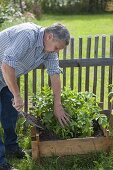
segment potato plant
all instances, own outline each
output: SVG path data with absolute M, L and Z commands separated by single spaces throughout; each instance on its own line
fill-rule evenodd
M 33 97 L 33 102 L 34 106 L 32 112 L 32 113 L 41 118 L 42 122 L 48 129 L 53 131 L 56 134 L 62 139 L 72 138 L 77 137 L 81 137 L 92 136 L 94 131 L 93 126 L 93 120 L 95 120 L 104 128 L 108 128 L 109 126 L 107 117 L 104 114 L 100 114 L 101 109 L 98 104 L 96 100 L 96 95 L 91 92 L 76 92 L 66 88 L 62 91 L 61 96 L 62 104 L 64 108 L 64 109 L 71 117 L 70 119 L 71 121 L 69 125 L 65 127 L 61 127 L 59 123 L 54 116 L 53 112 L 53 96 L 52 92 L 49 87 L 44 87 L 41 93 L 40 93 Z

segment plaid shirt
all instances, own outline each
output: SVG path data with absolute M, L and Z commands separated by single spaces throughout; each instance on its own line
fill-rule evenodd
M 57 53 L 53 52 L 50 53 L 44 52 L 44 48 L 43 41 L 44 32 L 45 28 L 38 26 L 33 23 L 24 23 L 9 28 L 4 30 L 1 32 L 0 33 L 0 69 L 1 67 L 2 62 L 3 62 L 15 69 L 17 79 L 20 75 L 28 73 L 30 70 L 34 69 L 40 65 L 42 63 L 44 64 L 47 69 L 47 71 L 49 75 L 60 74 L 59 62 Z M 1 70 L 0 71 L 0 90 L 5 86 L 6 86 L 5 82 L 4 82 Z

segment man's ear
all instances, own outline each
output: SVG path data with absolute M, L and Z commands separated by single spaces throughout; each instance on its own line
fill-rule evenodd
M 53 33 L 48 33 L 47 38 L 47 40 L 49 40 L 53 39 Z

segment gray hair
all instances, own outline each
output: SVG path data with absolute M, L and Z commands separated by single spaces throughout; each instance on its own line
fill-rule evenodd
M 45 32 L 48 33 L 53 33 L 53 37 L 58 40 L 64 41 L 67 46 L 69 43 L 70 38 L 70 34 L 66 27 L 63 25 L 59 23 L 56 23 L 50 26 L 45 28 Z

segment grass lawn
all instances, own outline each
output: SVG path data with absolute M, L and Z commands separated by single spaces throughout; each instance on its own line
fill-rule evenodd
M 113 34 L 113 21 L 112 23 L 113 18 L 113 14 L 103 14 L 99 15 L 66 15 L 68 16 L 64 15 L 65 16 L 61 15 L 43 15 L 43 17 L 39 20 L 32 20 L 32 22 L 33 22 L 40 25 L 44 26 L 48 26 L 53 23 L 58 22 L 60 22 L 66 25 L 70 32 L 73 37 L 78 38 L 80 36 L 84 36 L 86 37 L 88 35 L 93 35 L 93 36 L 97 34 L 102 35 L 102 34 L 106 34 L 108 35 Z M 2 26 L 1 29 L 1 30 L 8 27 L 16 24 L 19 23 L 24 22 L 20 20 L 18 20 L 18 21 L 10 23 L 5 22 Z M 31 21 L 29 19 L 25 21 Z
M 86 46 L 87 36 L 90 35 L 92 36 L 92 44 L 91 55 L 93 58 L 94 48 L 94 36 L 98 34 L 100 36 L 99 49 L 99 57 L 101 57 L 101 36 L 104 34 L 108 35 L 107 36 L 107 44 L 106 55 L 109 56 L 109 38 L 110 34 L 113 34 L 113 14 L 105 14 L 101 15 L 73 15 L 65 16 L 61 15 L 61 16 L 44 15 L 41 20 L 32 20 L 32 22 L 44 26 L 48 26 L 53 23 L 56 22 L 60 22 L 66 25 L 69 30 L 71 34 L 75 39 L 75 58 L 78 58 L 78 40 L 79 36 L 83 36 L 83 57 L 87 56 L 86 55 Z M 113 153 L 111 152 L 108 156 L 106 153 L 92 154 L 85 156 L 77 156 L 65 157 L 67 158 L 62 157 L 42 159 L 42 161 L 40 165 L 33 162 L 29 156 L 28 157 L 28 158 L 21 161 L 15 160 L 9 160 L 20 170 L 89 170 L 113 170 Z M 18 20 L 11 23 L 7 22 L 4 23 L 0 29 L 1 30 L 2 30 L 10 26 L 14 25 L 18 23 L 22 23 L 23 21 L 22 20 Z M 106 96 L 105 97 L 107 96 L 107 80 L 105 83 L 106 87 L 106 91 L 105 92 Z M 31 84 L 33 79 L 29 79 L 29 84 Z M 29 92 L 31 95 L 31 85 L 29 88 Z M 23 91 L 23 82 L 21 82 L 22 86 L 21 91 Z M 66 83 L 69 85 L 69 82 Z M 83 79 L 85 79 L 84 77 L 83 75 Z M 75 83 L 75 87 L 76 89 L 76 85 Z M 25 20 L 28 21 L 30 20 Z M 69 52 L 68 55 L 69 57 Z M 76 69 L 75 72 L 76 74 Z
M 71 156 L 61 157 L 45 158 L 41 158 L 40 164 L 37 160 L 37 162 L 32 161 L 32 160 L 28 155 L 28 158 L 26 159 L 20 160 L 22 161 L 15 159 L 10 160 L 10 161 L 12 165 L 20 170 L 113 170 L 113 152 L 111 152 L 108 154 L 104 152 L 99 153 L 85 155 Z

